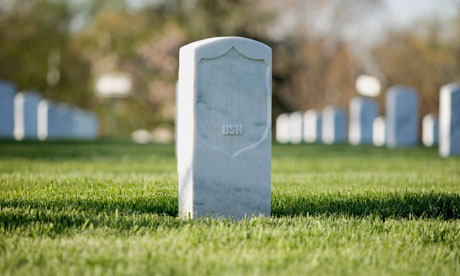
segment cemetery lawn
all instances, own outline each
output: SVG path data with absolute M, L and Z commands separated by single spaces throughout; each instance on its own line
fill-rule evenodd
M 460 158 L 441 159 L 435 149 L 422 148 L 399 150 L 369 147 L 309 145 L 274 145 L 272 165 L 272 217 L 235 221 L 212 219 L 190 221 L 177 218 L 177 181 L 174 145 L 141 145 L 124 142 L 99 141 L 95 142 L 0 142 L 0 275 L 71 275 L 94 274 L 117 275 L 252 275 L 384 275 L 388 274 L 407 275 L 460 275 Z

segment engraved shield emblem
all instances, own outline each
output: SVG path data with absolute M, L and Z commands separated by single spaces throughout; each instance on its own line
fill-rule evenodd
M 209 146 L 231 157 L 235 157 L 240 153 L 262 142 L 269 132 L 269 107 L 270 103 L 269 72 L 270 68 L 264 59 L 253 59 L 244 55 L 233 47 L 222 55 L 211 58 L 202 58 L 197 65 L 198 75 L 196 80 L 197 84 L 196 101 L 196 114 L 199 119 L 196 125 L 199 138 Z

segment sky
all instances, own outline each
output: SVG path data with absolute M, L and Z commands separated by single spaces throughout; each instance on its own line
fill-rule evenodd
M 365 48 L 379 40 L 388 29 L 397 29 L 414 27 L 415 22 L 421 18 L 437 18 L 439 23 L 446 23 L 460 12 L 460 0 L 382 0 L 382 5 L 378 6 L 367 14 L 363 14 L 363 18 L 356 20 L 357 24 L 351 24 L 343 30 L 346 37 L 351 40 L 357 42 Z M 282 15 L 276 23 L 269 30 L 270 36 L 276 39 L 283 39 L 285 35 L 295 29 L 299 21 L 306 20 L 308 25 L 320 31 L 329 32 L 334 29 L 334 25 L 330 25 L 329 17 L 326 9 L 323 15 L 319 16 L 315 9 L 309 6 L 307 1 L 300 11 L 295 5 L 290 8 L 285 7 L 283 1 L 273 2 L 278 4 L 277 8 L 281 9 Z M 312 15 L 307 13 L 312 10 Z
M 456 7 L 460 2 L 460 1 L 450 0 L 384 0 L 386 7 L 386 13 L 389 16 L 385 19 L 381 19 L 386 23 L 401 26 L 406 26 L 408 25 L 419 17 L 423 17 L 435 15 L 442 17 L 451 17 L 456 14 Z
M 367 50 L 371 47 L 374 42 L 378 41 L 382 34 L 387 28 L 394 29 L 409 28 L 413 27 L 418 18 L 431 18 L 435 17 L 443 21 L 447 22 L 454 17 L 460 12 L 460 0 L 383 0 L 383 10 L 379 12 L 378 16 L 369 18 L 367 23 L 354 30 L 359 34 L 352 35 L 357 43 L 353 49 L 358 55 L 368 62 L 369 69 L 376 69 L 368 57 L 369 52 Z M 358 33 L 366 33 L 364 36 Z
M 438 16 L 440 18 L 450 18 L 460 11 L 460 0 L 382 0 L 384 5 L 378 16 L 372 16 L 366 24 L 370 32 L 376 36 L 379 36 L 379 30 L 383 30 L 387 28 L 397 28 L 410 26 L 417 18 Z M 131 8 L 138 8 L 155 3 L 164 1 L 166 0 L 125 0 Z M 83 15 L 76 16 L 72 29 L 77 30 L 81 28 L 88 22 L 88 18 Z M 4 7 L 10 5 L 17 0 L 0 0 L 0 7 Z M 88 2 L 92 0 L 71 0 L 72 4 L 77 6 Z M 372 40 L 375 38 L 371 37 L 369 38 Z M 284 2 L 280 1 L 280 5 Z M 281 26 L 281 32 L 283 32 Z M 360 30 L 362 33 L 364 30 Z
M 416 21 L 422 18 L 436 18 L 443 22 L 447 23 L 460 12 L 460 0 L 383 0 L 383 4 L 382 9 L 374 16 L 369 17 L 364 24 L 355 27 L 348 31 L 352 40 L 358 42 L 361 47 L 356 50 L 365 50 L 381 38 L 383 33 L 389 29 L 413 28 Z

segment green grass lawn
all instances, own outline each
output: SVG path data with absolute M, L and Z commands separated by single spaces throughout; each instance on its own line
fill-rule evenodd
M 173 146 L 136 144 L 119 142 L 86 142 L 27 143 L 1 142 L 0 147 L 0 275 L 71 275 L 96 274 L 142 275 L 147 274 L 170 275 L 309 275 L 313 274 L 384 275 L 460 275 L 460 159 L 440 159 L 436 150 L 423 148 L 401 150 L 367 147 L 308 145 L 291 146 L 274 145 L 272 164 L 272 217 L 238 221 L 203 219 L 192 221 L 177 218 L 178 210 L 176 164 Z

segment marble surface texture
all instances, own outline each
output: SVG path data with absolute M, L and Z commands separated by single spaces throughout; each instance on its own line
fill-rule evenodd
M 180 55 L 177 116 L 178 120 L 177 136 L 179 142 L 177 148 L 179 183 L 179 213 L 181 217 L 195 218 L 205 216 L 233 218 L 238 219 L 254 215 L 270 216 L 271 200 L 271 75 L 272 63 L 271 48 L 259 42 L 249 39 L 237 37 L 218 37 L 192 43 L 180 48 Z

